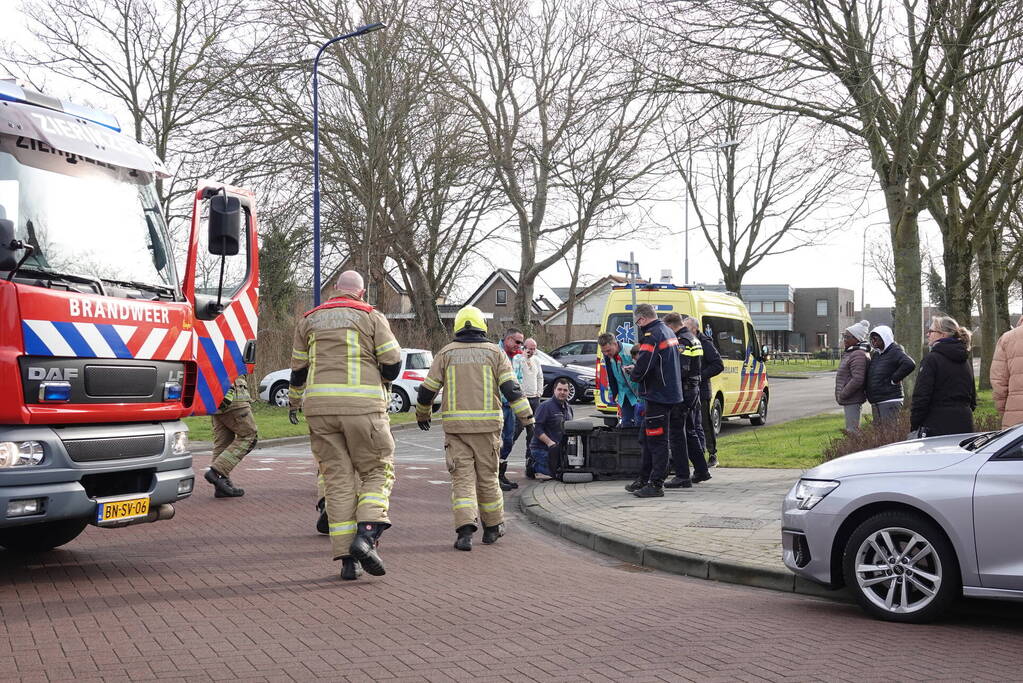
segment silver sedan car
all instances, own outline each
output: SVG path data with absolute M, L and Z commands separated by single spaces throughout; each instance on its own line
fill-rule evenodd
M 848 587 L 858 602 L 871 615 L 891 621 L 922 622 L 936 618 L 961 595 L 984 598 L 1023 599 L 1023 429 L 1023 424 L 1003 431 L 912 440 L 841 457 L 807 471 L 788 493 L 783 504 L 783 558 L 787 567 L 799 576 L 833 588 Z

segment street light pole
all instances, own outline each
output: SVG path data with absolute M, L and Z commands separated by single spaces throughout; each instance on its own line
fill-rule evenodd
M 364 35 L 387 27 L 384 23 L 377 22 L 357 27 L 353 32 L 332 38 L 320 46 L 314 60 L 313 79 L 313 109 L 314 155 L 313 234 L 313 255 L 314 287 L 313 296 L 314 306 L 319 306 L 321 298 L 320 247 L 320 189 L 319 154 L 318 97 L 318 65 L 320 58 L 327 47 L 337 42 Z

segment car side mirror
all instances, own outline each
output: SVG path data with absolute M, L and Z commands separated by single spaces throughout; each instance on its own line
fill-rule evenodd
M 223 256 L 233 256 L 239 253 L 241 227 L 241 207 L 238 198 L 217 194 L 211 198 L 208 228 L 208 247 L 211 254 Z
M 9 271 L 15 269 L 18 263 L 18 259 L 15 252 L 19 250 L 15 245 L 16 242 L 13 221 L 6 219 L 0 219 L 0 270 Z

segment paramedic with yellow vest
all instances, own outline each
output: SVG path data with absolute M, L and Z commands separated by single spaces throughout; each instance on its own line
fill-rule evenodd
M 298 424 L 298 410 L 304 410 L 309 426 L 311 448 L 325 483 L 325 507 L 334 560 L 342 560 L 341 579 L 354 580 L 361 574 L 360 566 L 374 576 L 385 575 L 385 568 L 376 550 L 377 539 L 390 525 L 388 516 L 389 498 L 394 481 L 394 444 L 386 411 L 387 393 L 383 384 L 397 378 L 401 365 L 400 348 L 385 317 L 362 299 L 364 291 L 363 278 L 356 271 L 344 271 L 335 285 L 339 295 L 307 313 L 297 326 L 294 339 L 289 393 L 291 422 Z
M 482 543 L 491 544 L 504 535 L 503 495 L 498 476 L 503 419 L 501 396 L 506 398 L 522 426 L 532 425 L 533 419 L 528 400 L 524 397 L 506 352 L 486 339 L 486 325 L 482 312 L 476 307 L 466 306 L 457 313 L 454 326 L 455 339 L 436 354 L 426 380 L 419 388 L 416 409 L 418 426 L 425 431 L 429 429 L 434 396 L 443 388 L 442 412 L 447 466 L 452 479 L 452 508 L 457 536 L 454 548 L 470 552 L 478 515 L 484 527 Z

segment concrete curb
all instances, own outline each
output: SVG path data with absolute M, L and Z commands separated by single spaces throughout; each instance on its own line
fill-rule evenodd
M 298 435 L 298 436 L 274 438 L 274 439 L 259 440 L 254 448 L 256 450 L 281 446 L 298 444 L 309 441 L 309 435 Z M 193 447 L 191 451 L 192 455 L 207 455 L 212 453 L 212 443 L 203 441 L 195 441 L 191 443 Z M 414 422 L 410 422 L 391 426 L 391 431 L 402 431 L 418 425 Z
M 783 569 L 744 564 L 694 553 L 688 553 L 654 544 L 646 545 L 636 540 L 608 533 L 602 533 L 581 523 L 559 519 L 539 504 L 534 493 L 535 484 L 521 491 L 519 498 L 520 509 L 528 519 L 549 532 L 591 550 L 637 565 L 690 577 L 826 598 L 843 602 L 852 602 L 845 591 L 831 591 L 820 585 L 804 580 Z

